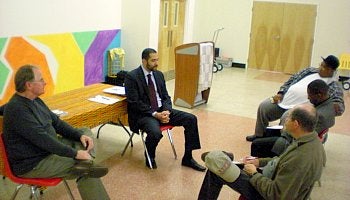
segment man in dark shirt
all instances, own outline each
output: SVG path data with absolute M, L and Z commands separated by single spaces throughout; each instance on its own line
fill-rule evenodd
M 146 145 L 151 161 L 153 168 L 157 168 L 155 160 L 157 146 L 162 137 L 162 134 L 159 128 L 161 124 L 169 124 L 175 126 L 184 126 L 185 146 L 185 152 L 182 161 L 182 165 L 198 171 L 205 171 L 205 167 L 202 166 L 195 161 L 192 156 L 192 151 L 201 148 L 196 115 L 178 110 L 172 108 L 172 102 L 166 87 L 164 76 L 161 72 L 157 70 L 158 64 L 158 55 L 155 49 L 147 48 L 142 51 L 142 65 L 128 73 L 125 79 L 125 83 L 128 106 L 128 117 L 130 128 L 133 132 L 137 132 L 141 129 L 147 132 Z M 146 166 L 150 168 L 150 165 L 146 161 Z
M 103 176 L 108 173 L 108 169 L 94 164 L 92 158 L 92 153 L 94 145 L 93 141 L 91 137 L 92 133 L 89 129 L 76 129 L 63 121 L 51 111 L 39 97 L 44 93 L 46 84 L 39 68 L 31 65 L 24 65 L 17 71 L 14 79 L 16 88 L 16 92 L 7 104 L 4 110 L 4 140 L 11 168 L 14 174 L 20 177 L 31 178 L 47 178 L 58 177 L 66 179 L 77 179 L 77 186 L 83 200 L 110 199 L 99 177 Z

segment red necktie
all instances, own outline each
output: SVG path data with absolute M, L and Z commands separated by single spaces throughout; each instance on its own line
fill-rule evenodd
M 157 111 L 158 109 L 158 104 L 156 94 L 154 83 L 151 77 L 151 74 L 149 74 L 147 75 L 148 79 L 148 86 L 150 95 L 150 99 L 151 103 L 152 111 Z

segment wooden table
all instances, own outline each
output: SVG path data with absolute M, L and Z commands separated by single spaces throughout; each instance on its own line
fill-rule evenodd
M 58 109 L 66 112 L 69 114 L 59 117 L 63 120 L 75 127 L 88 127 L 92 128 L 104 123 L 113 122 L 117 123 L 119 118 L 123 124 L 127 124 L 127 106 L 126 97 L 110 94 L 104 93 L 102 89 L 113 87 L 113 85 L 98 83 L 81 88 L 61 93 L 48 97 L 43 98 L 44 102 L 46 103 L 51 110 Z M 117 103 L 109 105 L 90 101 L 88 99 L 97 95 L 102 95 L 118 99 L 119 101 Z
M 113 85 L 104 84 L 98 83 L 81 88 L 61 93 L 48 97 L 42 98 L 51 110 L 58 109 L 66 112 L 69 114 L 59 117 L 63 120 L 75 127 L 88 127 L 92 128 L 102 124 L 113 122 L 115 124 L 120 124 L 119 119 L 122 124 L 127 124 L 127 106 L 126 97 L 108 94 L 103 92 L 103 89 L 113 87 Z M 87 99 L 97 95 L 101 95 L 119 99 L 117 103 L 109 105 L 90 101 Z M 3 174 L 4 167 L 2 161 L 1 154 L 0 156 L 0 174 Z M 0 116 L 0 134 L 2 134 L 3 122 L 3 118 L 4 117 Z M 123 125 L 123 127 L 127 132 L 130 136 L 130 134 L 127 129 Z

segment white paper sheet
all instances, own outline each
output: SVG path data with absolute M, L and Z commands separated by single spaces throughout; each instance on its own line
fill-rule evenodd
M 109 104 L 107 105 L 113 104 L 119 101 L 118 99 L 104 96 L 102 95 L 95 95 L 97 96 L 87 99 L 94 102 L 105 104 Z
M 112 86 L 114 87 L 107 88 L 103 90 L 103 92 L 111 94 L 114 94 L 124 96 L 126 95 L 125 91 L 125 87 L 119 86 Z

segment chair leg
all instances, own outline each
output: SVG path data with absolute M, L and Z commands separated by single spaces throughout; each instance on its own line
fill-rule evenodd
M 32 185 L 31 187 L 30 185 L 31 197 L 35 200 L 39 200 L 38 195 L 38 190 L 37 186 Z
M 144 132 L 140 132 L 142 133 L 140 134 L 143 144 L 146 154 L 147 160 L 151 169 L 153 169 L 153 167 L 149 154 L 145 143 L 144 136 Z
M 97 134 L 97 140 L 99 137 L 100 129 L 107 124 L 109 123 L 104 123 L 106 124 L 102 124 L 98 129 Z
M 171 130 L 167 129 L 167 133 L 169 138 L 169 140 L 171 144 L 175 159 L 177 159 L 177 156 L 173 141 L 172 137 Z
M 23 184 L 19 184 L 21 185 L 16 186 L 15 192 L 13 194 L 11 198 L 11 200 L 14 200 L 16 197 L 20 189 L 22 188 Z
M 68 184 L 66 180 L 63 179 L 63 182 L 66 189 L 69 195 L 71 200 L 74 200 L 74 197 Z
M 125 152 L 129 145 L 132 141 L 132 139 L 135 133 L 133 132 L 130 137 L 127 143 L 124 148 L 124 149 L 121 155 L 122 157 L 125 153 Z

